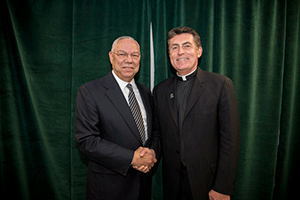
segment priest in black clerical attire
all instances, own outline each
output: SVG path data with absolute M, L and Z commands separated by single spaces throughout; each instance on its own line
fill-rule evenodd
M 234 193 L 235 178 L 236 174 L 240 144 L 239 139 L 240 134 L 238 105 L 234 86 L 231 80 L 227 77 L 222 75 L 201 70 L 198 66 L 198 60 L 202 55 L 202 49 L 199 35 L 193 29 L 186 27 L 179 27 L 171 30 L 168 35 L 168 50 L 171 64 L 177 71 L 176 75 L 160 83 L 153 90 L 155 110 L 155 115 L 154 132 L 161 136 L 163 171 L 163 189 L 164 199 L 191 200 L 204 200 L 208 199 L 221 200 L 229 200 Z

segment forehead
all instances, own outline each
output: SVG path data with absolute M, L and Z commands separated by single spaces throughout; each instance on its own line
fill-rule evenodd
M 188 42 L 193 44 L 194 42 L 193 35 L 189 33 L 185 33 L 177 35 L 170 39 L 170 45 L 178 45 Z
M 131 39 L 123 39 L 118 41 L 115 48 L 117 52 L 118 51 L 122 50 L 125 51 L 138 51 L 139 53 L 139 47 L 136 41 L 135 41 Z

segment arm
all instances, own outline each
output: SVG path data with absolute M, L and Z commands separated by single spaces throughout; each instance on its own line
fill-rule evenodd
M 157 90 L 158 89 L 154 88 L 153 95 L 153 125 L 152 142 L 150 148 L 154 150 L 157 160 L 159 160 L 161 156 L 161 143 L 160 126 L 158 112 L 157 94 Z
M 95 102 L 92 96 L 89 91 L 86 87 L 83 86 L 79 88 L 76 100 L 76 107 L 75 136 L 79 149 L 85 156 L 99 164 L 100 164 L 116 172 L 121 174 L 126 175 L 129 168 L 130 168 L 132 159 L 134 154 L 134 150 L 127 149 L 106 140 L 100 137 L 100 131 L 98 127 L 99 123 L 99 117 Z
M 216 177 L 214 185 L 213 190 L 223 194 L 227 194 L 229 195 L 233 194 L 234 190 L 235 179 L 237 168 L 239 152 L 239 148 L 240 144 L 239 139 L 240 135 L 239 120 L 238 104 L 234 86 L 231 80 L 227 79 L 224 83 L 219 104 L 219 123 L 220 139 L 218 168 L 216 173 Z

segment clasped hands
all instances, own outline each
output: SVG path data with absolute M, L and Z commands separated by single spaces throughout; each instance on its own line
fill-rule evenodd
M 148 173 L 157 161 L 155 153 L 153 149 L 146 148 L 142 147 L 139 147 L 134 153 L 134 155 L 131 164 L 133 168 L 144 173 Z

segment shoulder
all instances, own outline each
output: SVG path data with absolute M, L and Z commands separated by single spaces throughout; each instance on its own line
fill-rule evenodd
M 213 81 L 218 81 L 222 82 L 228 80 L 229 78 L 229 80 L 231 79 L 226 76 L 218 73 L 217 73 L 205 71 L 201 70 L 201 74 L 202 72 L 206 80 Z
M 175 76 L 173 76 L 169 78 L 165 80 L 164 80 L 156 85 L 153 90 L 153 93 L 161 92 L 165 92 L 166 89 L 171 86 L 175 79 Z
M 135 83 L 139 90 L 148 94 L 151 94 L 150 90 L 149 89 L 149 88 L 142 84 L 136 81 L 135 82 Z
M 83 91 L 81 90 L 89 91 L 91 93 L 97 92 L 98 93 L 104 90 L 106 90 L 106 85 L 113 85 L 113 82 L 114 80 L 111 74 L 110 73 L 105 76 L 95 80 L 90 81 L 86 83 L 85 83 L 79 87 L 78 91 Z
M 233 85 L 232 80 L 228 77 L 224 75 L 212 72 L 205 71 L 201 70 L 202 76 L 201 74 L 201 79 L 208 84 L 212 86 L 218 87 L 222 87 L 225 85 L 223 84 L 228 84 Z
M 236 96 L 235 87 L 232 81 L 229 77 L 226 76 L 221 74 L 204 71 L 202 71 L 203 73 L 203 78 L 205 75 L 205 80 L 203 81 L 203 85 L 206 90 L 212 92 L 216 94 L 231 95 L 232 95 Z
M 103 78 L 99 78 L 101 79 L 98 79 L 88 82 L 84 84 L 79 87 L 78 91 L 83 90 L 87 90 L 91 92 L 91 91 L 95 91 L 97 89 L 101 88 L 103 85 Z
M 81 87 L 91 88 L 95 87 L 99 85 L 104 85 L 102 84 L 103 82 L 103 77 L 95 80 L 93 80 L 83 84 Z

